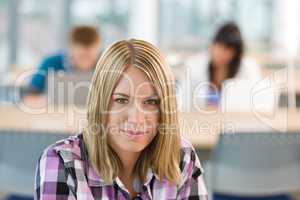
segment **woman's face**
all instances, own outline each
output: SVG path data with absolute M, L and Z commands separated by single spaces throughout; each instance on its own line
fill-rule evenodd
M 228 66 L 230 62 L 231 62 L 234 57 L 236 52 L 235 51 L 233 48 L 228 47 L 223 44 L 219 43 L 213 43 L 211 47 L 211 56 L 213 64 L 217 67 L 221 67 Z
M 159 107 L 159 98 L 152 84 L 144 72 L 137 68 L 133 67 L 129 67 L 124 73 L 115 88 L 111 97 L 108 118 L 108 144 L 117 152 L 140 152 L 150 143 L 157 133 L 157 129 L 159 121 L 160 112 Z

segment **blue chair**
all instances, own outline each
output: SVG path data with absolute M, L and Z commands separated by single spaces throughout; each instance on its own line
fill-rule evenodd
M 10 104 L 17 103 L 19 102 L 26 92 L 26 88 L 25 87 L 21 87 L 12 85 L 1 85 L 0 83 L 0 102 L 2 103 L 6 103 Z
M 5 200 L 33 200 L 33 197 L 32 196 L 28 196 L 16 195 L 12 195 L 8 196 Z
M 248 197 L 234 196 L 218 194 L 214 194 L 213 199 L 216 200 L 290 200 L 289 196 L 287 195 L 274 195 L 266 197 Z
M 300 134 L 294 133 L 243 133 L 229 134 L 223 133 L 214 151 L 207 167 L 209 174 L 210 189 L 213 193 L 213 199 L 218 200 L 234 199 L 245 200 L 285 200 L 290 198 L 285 194 L 300 191 Z
M 33 132 L 0 130 L 0 175 L 1 179 L 0 188 L 0 192 L 10 194 L 17 195 L 9 197 L 17 200 L 18 196 L 25 198 L 26 197 L 30 198 L 33 194 L 34 178 L 35 170 L 37 161 L 43 150 L 48 146 L 56 141 L 67 137 L 68 135 L 64 133 L 57 134 L 51 133 L 41 133 Z

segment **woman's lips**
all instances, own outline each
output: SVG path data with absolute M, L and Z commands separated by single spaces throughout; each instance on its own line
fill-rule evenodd
M 123 132 L 132 139 L 136 139 L 141 138 L 147 134 L 148 133 L 144 131 L 140 131 L 126 130 L 122 130 L 122 132 Z
M 138 131 L 129 130 L 125 131 L 129 134 L 136 135 L 141 135 L 146 133 L 142 131 Z

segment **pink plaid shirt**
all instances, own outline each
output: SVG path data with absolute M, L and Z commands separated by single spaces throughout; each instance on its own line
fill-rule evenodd
M 84 144 L 82 135 L 77 135 L 58 142 L 46 149 L 40 158 L 37 165 L 35 183 L 35 199 L 52 200 L 72 200 L 77 199 L 81 200 L 116 199 L 124 200 L 130 199 L 129 193 L 118 177 L 111 183 L 106 183 L 97 174 L 89 162 L 86 149 Z M 155 199 L 159 200 L 170 199 L 201 199 L 208 200 L 207 191 L 203 179 L 203 170 L 197 155 L 193 147 L 187 140 L 182 138 L 182 157 L 180 165 L 182 177 L 182 182 L 175 186 L 170 184 L 168 180 L 164 179 L 160 181 L 155 173 L 150 168 L 148 171 L 146 183 L 141 184 L 141 191 L 135 199 Z

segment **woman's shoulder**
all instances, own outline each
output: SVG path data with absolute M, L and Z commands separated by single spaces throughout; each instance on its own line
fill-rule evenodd
M 183 149 L 187 148 L 188 149 L 194 149 L 193 145 L 191 143 L 188 139 L 183 136 L 181 136 L 180 139 L 181 144 L 181 148 Z
M 41 159 L 46 159 L 52 157 L 59 157 L 61 158 L 63 162 L 68 162 L 77 159 L 81 160 L 82 158 L 82 152 L 81 148 L 83 139 L 82 134 L 71 136 L 70 136 L 64 139 L 60 140 L 49 146 L 44 150 L 41 156 Z
M 68 198 L 75 199 L 73 198 L 77 193 L 77 182 L 81 180 L 77 178 L 84 173 L 84 168 L 76 164 L 77 159 L 80 159 L 81 152 L 80 145 L 82 138 L 81 134 L 76 136 L 71 136 L 65 139 L 58 141 L 50 146 L 44 150 L 38 161 L 36 169 L 35 178 L 35 182 L 34 186 L 35 190 L 35 196 L 39 198 L 36 199 L 44 199 L 44 197 L 51 195 L 59 199 L 63 198 L 64 199 Z M 60 186 L 61 191 L 52 190 L 52 188 L 56 188 Z
M 186 182 L 195 183 L 197 183 L 195 184 L 200 186 L 198 187 L 204 188 L 203 175 L 204 171 L 201 164 L 196 152 L 194 148 L 190 142 L 185 138 L 181 136 L 181 158 L 180 162 L 181 178 L 179 185 L 180 188 L 184 186 Z M 205 188 L 200 191 L 205 191 Z
M 197 154 L 194 147 L 193 146 L 189 140 L 183 136 L 182 135 L 180 139 L 181 141 L 181 154 L 184 160 L 185 158 L 186 162 L 188 160 L 195 159 L 191 157 L 197 156 Z M 186 159 L 187 158 L 189 159 Z
M 254 59 L 247 57 L 246 57 L 242 59 L 241 66 L 240 70 L 237 75 L 238 78 L 242 78 L 250 80 L 258 80 L 260 79 L 262 75 L 261 74 L 261 69 L 259 64 Z
M 181 156 L 180 167 L 183 173 L 184 171 L 184 169 L 189 169 L 194 168 L 194 170 L 198 170 L 199 168 L 199 172 L 202 174 L 204 171 L 201 164 L 200 160 L 195 149 L 189 140 L 182 136 L 181 137 Z

